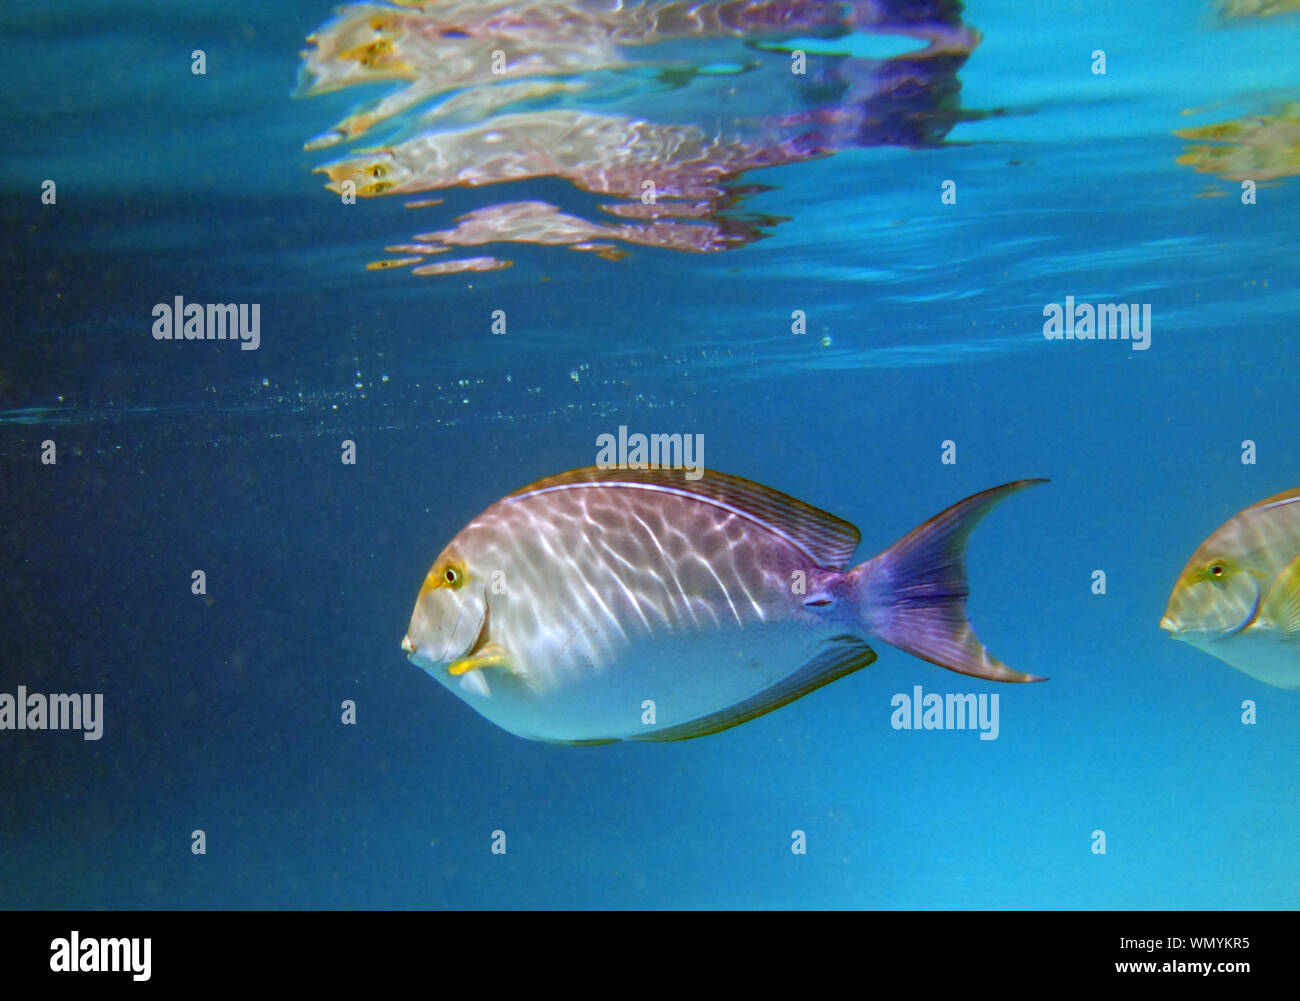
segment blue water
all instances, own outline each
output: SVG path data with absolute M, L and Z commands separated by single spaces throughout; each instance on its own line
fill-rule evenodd
M 442 275 L 365 268 L 386 250 L 498 203 L 537 202 L 608 227 L 613 194 L 557 174 L 342 202 L 315 167 L 419 134 L 427 102 L 328 150 L 303 145 L 396 86 L 380 80 L 305 95 L 299 75 L 306 36 L 331 21 L 328 3 L 226 3 L 10 4 L 0 14 L 6 143 L 0 162 L 6 252 L 0 386 L 1 691 L 103 692 L 104 736 L 0 730 L 0 906 L 21 908 L 450 907 L 1292 908 L 1300 905 L 1297 693 L 1269 687 L 1163 635 L 1157 624 L 1176 574 L 1200 541 L 1240 508 L 1297 484 L 1296 334 L 1300 159 L 1282 143 L 1249 206 L 1237 179 L 1177 162 L 1194 143 L 1174 131 L 1282 114 L 1300 98 L 1300 14 L 1228 18 L 1210 4 L 969 3 L 961 17 L 980 44 L 896 99 L 901 133 L 872 104 L 819 151 L 730 176 L 738 200 L 709 210 L 746 238 L 709 254 L 602 237 L 620 259 L 529 240 L 456 247 L 427 261 L 492 256 L 509 268 Z M 420 583 L 437 552 L 481 509 L 526 482 L 595 461 L 597 436 L 618 430 L 705 435 L 707 465 L 790 493 L 859 525 L 864 560 L 961 497 L 1016 478 L 1051 478 L 994 510 L 969 548 L 972 620 L 994 655 L 1049 682 L 1003 686 L 951 673 L 881 643 L 876 664 L 731 731 L 681 743 L 571 748 L 524 741 L 495 727 L 406 661 L 399 647 Z M 588 68 L 589 91 L 526 99 L 522 108 L 595 110 L 727 131 L 729 91 L 749 121 L 812 107 L 788 77 L 789 49 L 686 37 L 662 42 L 658 68 Z M 180 294 L 188 302 L 261 304 L 260 347 L 153 339 L 151 308 Z M 1000 695 L 1000 735 L 892 729 L 891 698 L 914 688 Z M 1046 341 L 1042 308 L 1065 301 L 1150 303 L 1152 343 Z M 870 77 L 922 43 L 886 30 L 808 56 L 832 107 L 855 65 Z M 193 570 L 206 571 L 207 598 L 190 593 Z M 206 75 L 191 73 L 192 50 L 206 51 Z M 1242 701 L 1257 703 L 1258 723 L 1242 725 Z M 941 203 L 943 181 L 957 181 L 957 204 Z

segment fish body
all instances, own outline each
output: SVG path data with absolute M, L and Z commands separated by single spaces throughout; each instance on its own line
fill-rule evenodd
M 1042 680 L 1007 668 L 984 651 L 965 616 L 966 580 L 962 557 L 971 528 L 1001 499 L 1035 481 L 1019 481 L 969 498 L 923 525 L 874 560 L 846 569 L 860 538 L 855 526 L 759 484 L 711 471 L 692 481 L 679 470 L 608 470 L 589 467 L 540 481 L 498 501 L 467 525 L 437 557 L 420 592 L 403 645 L 411 660 L 490 720 L 521 737 L 567 743 L 682 739 L 717 732 L 778 707 L 875 660 L 868 638 L 877 637 L 953 670 L 1003 681 Z
M 1237 514 L 1206 539 L 1187 562 L 1172 591 L 1160 625 L 1176 639 L 1182 640 L 1259 680 L 1278 687 L 1300 689 L 1300 488 L 1265 499 Z

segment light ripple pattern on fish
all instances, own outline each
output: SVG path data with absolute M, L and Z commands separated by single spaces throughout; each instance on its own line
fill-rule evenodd
M 1182 640 L 1247 674 L 1276 687 L 1300 689 L 1300 488 L 1272 496 L 1240 512 L 1206 539 L 1187 562 L 1172 591 L 1160 626 L 1174 638 Z
M 927 522 L 872 560 L 848 570 L 860 533 L 849 523 L 764 486 L 711 470 L 689 481 L 681 469 L 615 470 L 588 468 L 549 478 L 506 496 L 469 523 L 444 549 L 425 578 L 403 645 L 411 660 L 493 722 L 520 736 L 565 743 L 682 739 L 716 732 L 758 716 L 874 661 L 870 635 L 953 670 L 1000 681 L 1042 680 L 1007 668 L 984 650 L 966 617 L 963 554 L 971 529 L 998 501 L 1036 481 L 1020 481 L 973 496 Z

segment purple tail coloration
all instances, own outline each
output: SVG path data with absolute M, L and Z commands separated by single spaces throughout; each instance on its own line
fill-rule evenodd
M 1013 670 L 990 655 L 979 640 L 967 616 L 965 603 L 969 590 L 964 561 L 966 544 L 974 527 L 997 503 L 1019 490 L 1048 481 L 1035 478 L 1006 484 L 966 498 L 918 527 L 887 550 L 849 572 L 857 586 L 859 604 L 871 633 L 918 657 L 954 671 L 992 680 L 1018 682 L 1047 680 Z

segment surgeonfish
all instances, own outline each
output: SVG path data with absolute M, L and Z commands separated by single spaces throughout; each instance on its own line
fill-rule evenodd
M 1268 684 L 1291 689 L 1300 688 L 1300 488 L 1273 496 L 1241 511 L 1206 539 L 1192 556 L 1177 579 L 1159 626 L 1177 638 Z
M 1041 479 L 1012 482 L 971 496 L 931 519 L 873 559 L 846 570 L 861 538 L 853 525 L 765 486 L 711 470 L 692 480 L 676 469 L 623 470 L 592 467 L 549 477 L 502 498 L 469 523 L 442 551 L 423 582 L 403 645 L 409 659 L 498 726 L 523 738 L 570 744 L 680 740 L 717 732 L 755 718 L 875 661 L 872 637 L 956 672 L 1009 683 L 1046 680 L 1011 669 L 991 656 L 978 639 L 966 614 L 965 546 L 973 528 L 998 502 Z

